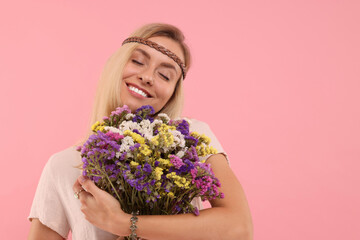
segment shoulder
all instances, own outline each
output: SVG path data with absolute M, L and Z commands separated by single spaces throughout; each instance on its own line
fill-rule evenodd
M 214 147 L 218 152 L 219 153 L 223 154 L 228 162 L 229 162 L 229 159 L 223 147 L 214 133 L 211 129 L 209 125 L 205 122 L 197 119 L 184 117 L 189 123 L 190 127 L 189 128 L 192 133 L 194 131 L 200 134 L 204 134 L 208 137 L 210 138 L 210 146 Z M 206 158 L 206 159 L 211 156 L 209 154 Z
M 53 154 L 50 158 L 49 161 L 52 166 L 57 167 L 58 167 L 65 164 L 80 164 L 81 162 L 80 152 L 77 151 L 75 146 L 71 146 L 71 147 L 65 149 Z
M 45 166 L 44 170 L 55 177 L 62 177 L 65 175 L 74 174 L 78 175 L 80 170 L 76 167 L 80 166 L 81 162 L 81 157 L 80 152 L 77 151 L 75 145 L 55 153 L 51 156 Z
M 189 122 L 190 131 L 195 131 L 203 133 L 211 131 L 210 127 L 209 126 L 206 122 L 196 119 L 192 118 L 185 117 L 183 118 Z

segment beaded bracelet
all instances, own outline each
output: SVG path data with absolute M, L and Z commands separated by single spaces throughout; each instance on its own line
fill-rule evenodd
M 138 217 L 137 217 L 135 212 L 132 212 L 132 217 L 130 219 L 131 224 L 130 228 L 131 232 L 130 236 L 129 236 L 131 240 L 137 240 L 137 236 L 136 231 L 137 228 L 136 223 L 138 221 Z

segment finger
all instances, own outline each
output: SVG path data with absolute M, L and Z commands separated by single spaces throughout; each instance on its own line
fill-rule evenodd
M 85 191 L 81 191 L 83 192 L 79 193 L 79 198 L 80 202 L 82 205 L 83 206 L 87 206 L 93 197 L 91 194 Z
M 95 197 L 99 195 L 102 191 L 102 190 L 97 187 L 94 183 L 94 182 L 83 176 L 80 176 L 78 179 L 78 181 L 85 190 L 89 193 Z
M 73 186 L 73 190 L 74 192 L 78 192 L 82 187 L 79 181 L 77 180 L 76 180 Z

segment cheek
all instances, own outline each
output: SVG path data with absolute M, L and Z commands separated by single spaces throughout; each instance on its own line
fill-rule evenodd
M 123 70 L 123 78 L 127 78 L 137 73 L 137 69 L 135 67 L 128 63 L 129 64 L 126 64 Z
M 175 87 L 173 86 L 167 86 L 167 88 L 164 88 L 167 90 L 164 90 L 163 95 L 163 97 L 167 100 L 169 100 L 173 94 L 174 92 Z

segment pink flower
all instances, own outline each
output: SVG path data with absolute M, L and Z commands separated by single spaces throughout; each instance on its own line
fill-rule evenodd
M 174 165 L 176 169 L 178 169 L 182 166 L 184 165 L 184 164 L 181 158 L 178 157 L 174 155 L 169 155 L 170 159 L 170 162 Z
M 125 136 L 118 134 L 120 133 L 115 133 L 110 131 L 105 134 L 110 137 L 112 137 L 110 138 L 117 140 L 125 138 L 123 137 Z

